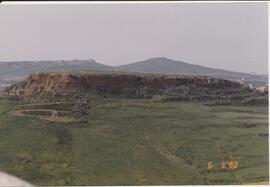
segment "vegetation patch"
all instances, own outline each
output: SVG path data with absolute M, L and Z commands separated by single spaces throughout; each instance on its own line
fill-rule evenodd
M 131 99 L 115 97 L 105 98 L 88 96 L 85 102 L 81 96 L 74 100 L 71 105 L 70 100 L 52 101 L 37 103 L 4 99 L 0 99 L 0 169 L 8 172 L 37 185 L 142 185 L 229 184 L 247 184 L 264 182 L 268 180 L 268 107 L 259 105 L 255 106 L 231 105 L 225 106 L 205 105 L 194 102 L 173 102 L 157 99 Z M 237 161 L 239 165 L 238 169 L 221 168 L 221 162 Z M 209 169 L 208 164 L 210 160 L 214 167 Z

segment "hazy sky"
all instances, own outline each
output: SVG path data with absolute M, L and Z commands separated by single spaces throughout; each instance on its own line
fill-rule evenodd
M 83 5 L 0 5 L 0 61 L 41 60 L 70 59 L 87 59 L 92 58 L 101 63 L 112 65 L 125 64 L 154 57 L 165 57 L 190 63 L 212 67 L 244 72 L 268 73 L 268 68 L 267 3 L 256 3 L 211 3 L 147 4 L 103 4 L 97 5 L 93 4 Z

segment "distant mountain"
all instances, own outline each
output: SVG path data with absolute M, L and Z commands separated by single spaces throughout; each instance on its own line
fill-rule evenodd
M 118 66 L 123 70 L 128 71 L 132 71 L 148 73 L 152 73 L 171 74 L 177 74 L 198 75 L 229 75 L 237 75 L 237 77 L 240 75 L 245 76 L 246 74 L 247 73 L 242 73 L 227 71 L 226 70 L 210 68 L 198 65 L 195 65 L 187 63 L 180 61 L 175 61 L 164 57 L 160 57 L 158 58 L 154 58 L 148 59 L 144 61 L 136 62 L 130 64 Z
M 7 77 L 13 78 L 16 74 L 16 77 L 23 77 L 27 76 L 32 73 L 36 72 L 40 72 L 61 71 L 70 71 L 79 70 L 90 69 L 97 70 L 101 69 L 104 70 L 109 69 L 113 69 L 113 67 L 101 64 L 92 59 L 88 59 L 90 60 L 70 60 L 48 61 L 29 61 L 7 62 L 0 62 L 0 78 L 2 77 L 9 78 Z
M 69 60 L 47 61 L 28 61 L 6 62 L 0 62 L 0 90 L 8 86 L 25 78 L 29 75 L 36 72 L 49 72 L 64 71 L 71 72 L 85 70 L 103 70 L 124 71 L 144 73 L 176 74 L 177 75 L 202 75 L 209 76 L 217 78 L 221 78 L 229 80 L 244 80 L 250 83 L 254 86 L 263 86 L 267 84 L 268 80 L 268 75 L 260 75 L 244 73 L 229 71 L 225 70 L 206 67 L 198 65 L 189 64 L 181 61 L 177 61 L 162 57 L 157 58 L 152 58 L 144 61 L 118 66 L 110 66 L 98 63 L 94 59 L 82 60 Z
M 118 66 L 121 70 L 126 71 L 138 72 L 145 73 L 152 73 L 171 74 L 198 75 L 202 75 L 220 78 L 231 80 L 245 80 L 254 85 L 254 86 L 263 85 L 267 83 L 268 77 L 267 75 L 259 75 L 237 72 L 220 69 L 206 67 L 198 65 L 195 65 L 179 61 L 172 60 L 164 57 L 159 57 L 157 58 L 153 58 L 143 61 L 133 63 L 125 65 Z

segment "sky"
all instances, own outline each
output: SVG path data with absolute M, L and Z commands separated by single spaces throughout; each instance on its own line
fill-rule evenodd
M 154 57 L 164 57 L 193 64 L 242 72 L 268 73 L 268 36 L 267 3 L 263 2 L 244 3 L 162 3 L 124 4 L 83 4 L 17 5 L 0 5 L 0 61 L 49 60 L 94 59 L 98 62 L 109 65 L 121 65 L 143 60 Z

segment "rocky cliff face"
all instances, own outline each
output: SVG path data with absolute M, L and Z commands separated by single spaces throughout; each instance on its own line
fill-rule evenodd
M 132 98 L 150 98 L 156 95 L 163 95 L 183 99 L 206 99 L 237 96 L 239 93 L 248 92 L 248 89 L 238 83 L 226 80 L 208 77 L 192 76 L 175 76 L 136 74 L 114 73 L 92 74 L 83 73 L 81 74 L 53 73 L 36 73 L 31 75 L 24 81 L 20 83 L 12 85 L 4 90 L 5 95 L 27 97 L 35 95 L 47 94 L 72 95 L 80 93 L 93 92 L 100 94 L 108 94 Z

